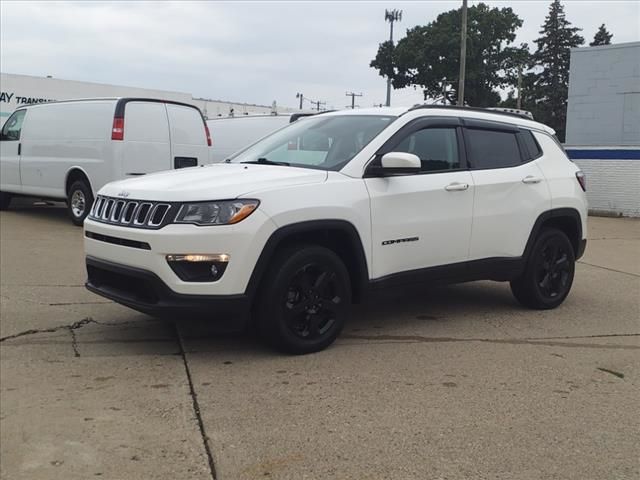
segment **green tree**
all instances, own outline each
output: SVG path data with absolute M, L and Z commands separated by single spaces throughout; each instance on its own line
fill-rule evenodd
M 570 22 L 566 19 L 563 6 L 559 0 L 554 0 L 551 4 L 540 33 L 541 37 L 536 40 L 537 49 L 532 58 L 535 75 L 532 87 L 533 105 L 528 105 L 528 109 L 532 110 L 536 119 L 554 128 L 560 141 L 564 141 L 565 137 L 570 55 L 570 49 L 582 45 L 585 39 L 577 33 L 582 30 L 571 26 Z
M 612 34 L 608 32 L 606 28 L 604 22 L 599 28 L 594 37 L 593 41 L 589 44 L 590 46 L 607 45 L 611 44 Z
M 382 43 L 370 66 L 378 70 L 380 76 L 391 77 L 393 88 L 403 88 L 409 86 L 421 86 L 426 97 L 441 97 L 444 83 L 447 90 L 446 97 L 452 103 L 457 101 L 461 19 L 461 8 L 440 14 L 433 22 L 407 30 L 407 34 L 395 47 L 389 42 Z M 515 30 L 522 25 L 522 20 L 509 8 L 489 8 L 486 4 L 480 3 L 468 8 L 468 20 L 465 95 L 465 103 L 474 106 L 495 106 L 501 101 L 497 89 L 513 84 L 513 71 L 520 58 L 527 55 L 526 48 L 511 46 L 515 38 Z

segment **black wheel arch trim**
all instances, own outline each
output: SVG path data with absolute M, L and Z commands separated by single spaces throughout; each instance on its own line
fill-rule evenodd
M 355 260 L 357 267 L 357 272 L 353 272 L 348 268 L 354 287 L 354 295 L 354 299 L 359 298 L 359 294 L 363 294 L 369 280 L 367 262 L 363 244 L 360 236 L 355 226 L 350 221 L 339 219 L 327 219 L 325 220 L 313 220 L 284 225 L 273 232 L 265 244 L 255 265 L 247 286 L 245 290 L 245 295 L 253 300 L 270 262 L 276 250 L 288 240 L 300 234 L 307 234 L 315 232 L 336 231 L 346 234 L 349 239 L 351 249 L 355 252 Z
M 582 256 L 586 247 L 586 241 L 583 237 L 582 224 L 582 219 L 580 213 L 574 208 L 555 208 L 541 213 L 536 220 L 532 228 L 523 254 L 523 258 L 528 259 L 533 248 L 535 242 L 545 222 L 554 219 L 569 218 L 574 222 L 577 230 L 577 244 L 571 243 L 574 248 L 576 261 Z

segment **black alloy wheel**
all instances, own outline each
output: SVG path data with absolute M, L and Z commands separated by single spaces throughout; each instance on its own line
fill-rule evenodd
M 575 271 L 575 254 L 573 246 L 564 232 L 554 228 L 545 228 L 540 234 L 534 245 L 527 261 L 524 273 L 517 279 L 511 282 L 511 288 L 514 295 L 519 302 L 525 306 L 537 309 L 549 309 L 554 308 L 561 304 L 569 293 L 572 285 Z
M 289 353 L 302 354 L 319 351 L 330 345 L 338 336 L 344 325 L 346 317 L 346 310 L 351 300 L 351 295 L 349 275 L 341 259 L 332 251 L 324 247 L 312 245 L 289 247 L 277 253 L 262 284 L 262 289 L 255 311 L 262 336 L 278 349 Z
M 309 263 L 298 270 L 291 279 L 284 301 L 284 312 L 288 327 L 293 334 L 303 339 L 311 340 L 320 338 L 328 332 L 335 323 L 343 300 L 340 295 L 340 288 L 337 284 L 337 273 L 327 266 Z
M 550 300 L 566 294 L 567 290 L 570 285 L 569 280 L 573 273 L 570 267 L 569 260 L 571 247 L 567 248 L 563 243 L 556 240 L 551 240 L 546 244 L 542 254 L 542 260 L 537 270 L 536 279 L 541 294 L 546 298 Z

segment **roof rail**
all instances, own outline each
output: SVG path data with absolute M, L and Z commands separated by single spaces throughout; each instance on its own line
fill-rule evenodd
M 515 114 L 521 116 L 523 116 L 531 120 L 534 120 L 533 114 L 529 111 L 521 109 L 512 108 L 504 107 L 488 107 L 485 109 L 489 110 L 499 112 Z
M 489 107 L 485 108 L 453 105 L 418 104 L 416 104 L 407 111 L 411 111 L 419 109 L 452 109 L 466 111 L 471 111 L 487 113 L 492 113 L 511 116 L 533 121 L 533 116 L 529 111 L 499 107 Z M 491 112 L 487 112 L 488 109 Z

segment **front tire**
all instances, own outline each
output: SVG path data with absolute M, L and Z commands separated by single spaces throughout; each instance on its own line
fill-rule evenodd
M 564 232 L 553 228 L 547 228 L 542 231 L 535 243 L 527 262 L 524 273 L 517 279 L 511 282 L 511 290 L 517 300 L 524 306 L 535 309 L 550 309 L 555 308 L 563 302 L 569 293 L 572 285 L 575 269 L 575 253 L 570 241 Z
M 4 192 L 0 192 L 0 210 L 5 211 L 3 210 L 7 210 L 11 202 L 12 198 L 11 194 Z
M 82 226 L 84 220 L 88 214 L 92 206 L 94 201 L 91 189 L 85 181 L 80 180 L 74 182 L 69 189 L 67 203 L 69 217 L 74 224 L 78 226 Z
M 340 333 L 346 321 L 346 311 L 351 301 L 350 277 L 347 270 L 340 258 L 332 251 L 324 247 L 310 245 L 282 249 L 273 260 L 262 284 L 262 288 L 255 313 L 261 335 L 274 347 L 287 353 L 304 354 L 320 351 L 332 344 Z

